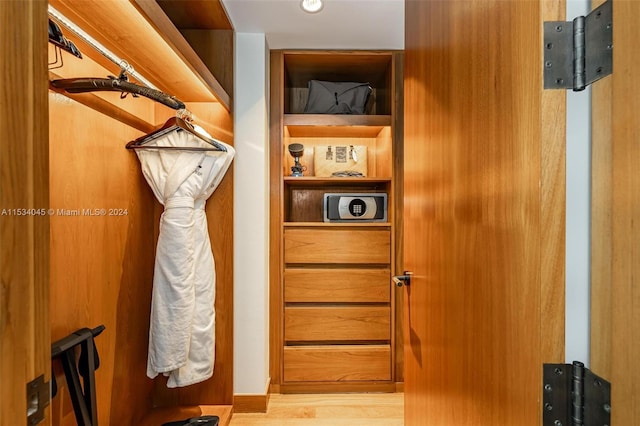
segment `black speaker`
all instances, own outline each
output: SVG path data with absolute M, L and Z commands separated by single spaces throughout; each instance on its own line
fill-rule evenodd
M 387 193 L 324 193 L 323 211 L 324 222 L 387 222 Z

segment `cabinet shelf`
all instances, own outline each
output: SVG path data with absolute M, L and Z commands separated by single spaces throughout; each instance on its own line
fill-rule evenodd
M 138 0 L 134 2 L 90 2 L 82 0 L 51 0 L 50 4 L 116 55 L 125 60 L 160 89 L 170 95 L 180 93 L 180 99 L 185 102 L 218 102 L 230 111 L 231 98 L 201 59 L 155 1 L 147 0 Z M 84 54 L 117 73 L 116 67 L 84 42 L 69 35 Z
M 283 226 L 289 228 L 307 228 L 311 227 L 322 228 L 340 228 L 365 227 L 378 227 L 387 228 L 391 226 L 390 222 L 322 222 L 283 222 Z
M 271 51 L 271 81 L 272 105 L 270 124 L 272 129 L 271 148 L 277 155 L 272 158 L 271 179 L 272 197 L 271 248 L 279 280 L 272 282 L 271 293 L 278 308 L 274 324 L 278 324 L 272 339 L 274 362 L 279 368 L 272 372 L 272 381 L 289 391 L 354 391 L 355 385 L 370 389 L 385 388 L 401 377 L 396 373 L 402 371 L 401 357 L 395 354 L 402 346 L 397 308 L 401 306 L 389 281 L 397 267 L 400 242 L 396 234 L 399 215 L 396 200 L 401 199 L 400 186 L 395 183 L 400 174 L 402 150 L 400 136 L 402 93 L 401 82 L 403 58 L 398 51 Z M 372 88 L 366 114 L 303 114 L 309 95 L 309 80 L 368 82 Z M 326 195 L 333 194 L 386 194 L 385 222 L 352 221 L 324 222 Z M 303 147 L 297 159 L 304 168 L 304 177 L 290 177 L 295 162 L 288 149 L 294 143 Z M 335 171 L 356 171 L 367 177 L 331 177 Z M 352 204 L 353 214 L 364 212 L 361 205 Z M 316 324 L 330 324 L 328 328 Z
M 383 184 L 390 183 L 392 179 L 391 177 L 384 177 L 380 178 L 374 177 L 296 177 L 286 176 L 283 178 L 285 185 L 292 186 L 305 186 L 303 187 L 319 186 L 324 187 L 328 185 L 330 186 L 337 185 L 354 185 L 358 186 L 360 184 L 369 186 L 373 184 Z
M 391 115 L 340 115 L 318 114 L 284 114 L 283 125 L 286 126 L 291 137 L 375 137 L 381 132 L 383 128 L 391 125 Z

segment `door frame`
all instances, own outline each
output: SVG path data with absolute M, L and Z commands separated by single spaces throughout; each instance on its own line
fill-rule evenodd
M 47 34 L 47 0 L 31 0 L 26 2 L 0 1 L 0 49 L 3 65 L 0 69 L 0 76 L 4 84 L 0 98 L 0 200 L 0 254 L 1 260 L 0 317 L 0 424 L 13 424 L 27 422 L 26 384 L 42 374 L 47 382 L 50 376 L 49 285 L 49 164 L 48 115 Z

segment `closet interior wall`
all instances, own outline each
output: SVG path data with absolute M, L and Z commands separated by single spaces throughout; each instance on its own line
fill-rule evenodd
M 229 170 L 224 179 L 207 203 L 208 226 L 216 265 L 216 355 L 213 377 L 202 383 L 179 389 L 167 389 L 165 378 L 150 379 L 146 378 L 146 365 L 154 260 L 159 218 L 163 208 L 155 199 L 143 176 L 135 152 L 124 149 L 126 143 L 145 134 L 175 115 L 175 111 L 142 97 L 120 99 L 120 93 L 99 92 L 74 96 L 49 90 L 49 165 L 51 222 L 50 261 L 50 317 L 51 341 L 55 341 L 83 327 L 105 326 L 104 332 L 95 339 L 100 358 L 100 366 L 96 373 L 99 424 L 135 425 L 144 424 L 150 413 L 159 407 L 215 405 L 231 405 L 233 401 L 232 372 L 233 349 L 232 340 L 233 331 L 232 210 L 233 171 Z M 216 138 L 233 145 L 232 114 L 219 102 L 190 101 L 183 93 L 170 92 L 185 102 L 202 127 Z M 49 78 L 97 77 L 118 74 L 117 66 L 100 63 L 83 50 L 84 58 L 80 60 L 65 53 L 63 67 L 50 72 Z M 53 363 L 59 391 L 51 404 L 50 412 L 53 426 L 76 425 L 67 385 L 60 365 Z M 49 45 L 49 62 L 53 62 L 53 47 Z M 163 421 L 174 420 L 175 416 L 167 415 Z M 163 67 L 158 61 L 152 66 Z M 81 49 L 82 42 L 74 40 Z

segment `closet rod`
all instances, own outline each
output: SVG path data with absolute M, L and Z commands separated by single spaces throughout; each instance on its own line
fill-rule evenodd
M 120 58 L 84 31 L 53 7 L 48 4 L 48 13 L 52 16 L 61 24 L 66 28 L 93 48 L 102 55 L 118 66 L 127 73 L 146 86 L 153 89 L 158 90 L 158 88 L 137 72 L 134 69 L 127 61 Z

